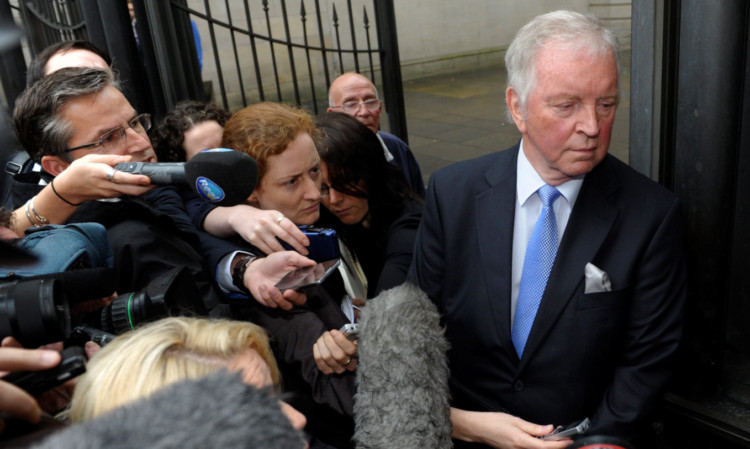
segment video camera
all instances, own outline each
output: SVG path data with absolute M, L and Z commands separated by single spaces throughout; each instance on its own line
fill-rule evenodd
M 90 291 L 69 291 L 74 283 L 66 283 L 66 274 L 71 273 L 99 273 L 94 269 L 52 274 L 14 280 L 0 284 L 0 339 L 13 335 L 24 347 L 31 348 L 58 341 L 75 344 L 85 343 L 85 335 L 94 340 L 108 341 L 113 334 L 120 334 L 143 323 L 171 315 L 189 314 L 206 315 L 201 298 L 189 270 L 184 267 L 178 267 L 164 273 L 152 281 L 143 291 L 121 294 L 108 306 L 99 311 L 71 317 L 69 301 L 74 297 L 76 302 L 106 296 L 101 294 L 92 298 Z M 92 285 L 101 279 L 89 279 Z
M 143 291 L 128 293 L 120 295 L 108 306 L 102 309 L 97 322 L 93 323 L 94 327 L 98 327 L 105 331 L 120 334 L 135 328 L 144 323 L 168 316 L 187 315 L 207 315 L 208 311 L 205 308 L 197 286 L 187 267 L 171 269 L 150 282 Z

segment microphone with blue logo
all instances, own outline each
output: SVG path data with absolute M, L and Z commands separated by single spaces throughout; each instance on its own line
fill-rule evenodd
M 224 148 L 218 148 L 203 151 L 195 155 L 188 162 L 170 163 L 159 163 L 125 162 L 117 164 L 114 168 L 121 171 L 136 174 L 143 174 L 150 178 L 151 184 L 160 185 L 188 185 L 205 200 L 220 206 L 232 206 L 245 202 L 256 186 L 257 178 L 257 163 L 253 158 L 241 152 Z

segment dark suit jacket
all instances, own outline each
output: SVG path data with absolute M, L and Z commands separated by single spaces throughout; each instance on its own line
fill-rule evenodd
M 665 189 L 609 155 L 586 176 L 565 231 L 522 360 L 519 361 L 511 341 L 510 311 L 512 246 L 516 192 L 517 145 L 509 150 L 453 165 L 435 173 L 430 180 L 422 223 L 418 235 L 410 276 L 439 307 L 452 348 L 449 355 L 454 406 L 464 409 L 506 411 L 534 423 L 563 425 L 588 416 L 593 421 L 589 433 L 620 436 L 633 441 L 664 390 L 681 333 L 685 283 L 680 225 L 681 215 L 677 198 Z M 584 268 L 589 261 L 609 274 L 613 291 L 585 295 Z
M 408 184 L 420 197 L 424 198 L 425 194 L 424 182 L 420 167 L 408 145 L 396 136 L 379 130 L 377 134 L 381 137 L 387 148 L 393 157 L 392 163 L 401 168 L 406 178 Z

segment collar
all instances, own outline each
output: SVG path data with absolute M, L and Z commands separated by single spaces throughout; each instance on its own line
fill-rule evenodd
M 516 187 L 517 197 L 518 203 L 523 206 L 536 191 L 546 183 L 537 172 L 526 157 L 523 148 L 523 139 L 519 145 L 516 172 L 517 170 Z M 574 205 L 581 188 L 585 175 L 564 182 L 556 187 L 566 199 L 572 209 Z
M 388 149 L 383 139 L 380 135 L 379 133 L 375 133 L 375 134 L 379 140 L 383 149 L 386 160 L 389 162 L 393 161 L 394 157 Z

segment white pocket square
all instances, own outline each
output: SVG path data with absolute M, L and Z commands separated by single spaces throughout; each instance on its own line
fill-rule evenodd
M 608 274 L 591 263 L 587 263 L 585 267 L 585 294 L 611 291 L 611 283 Z

